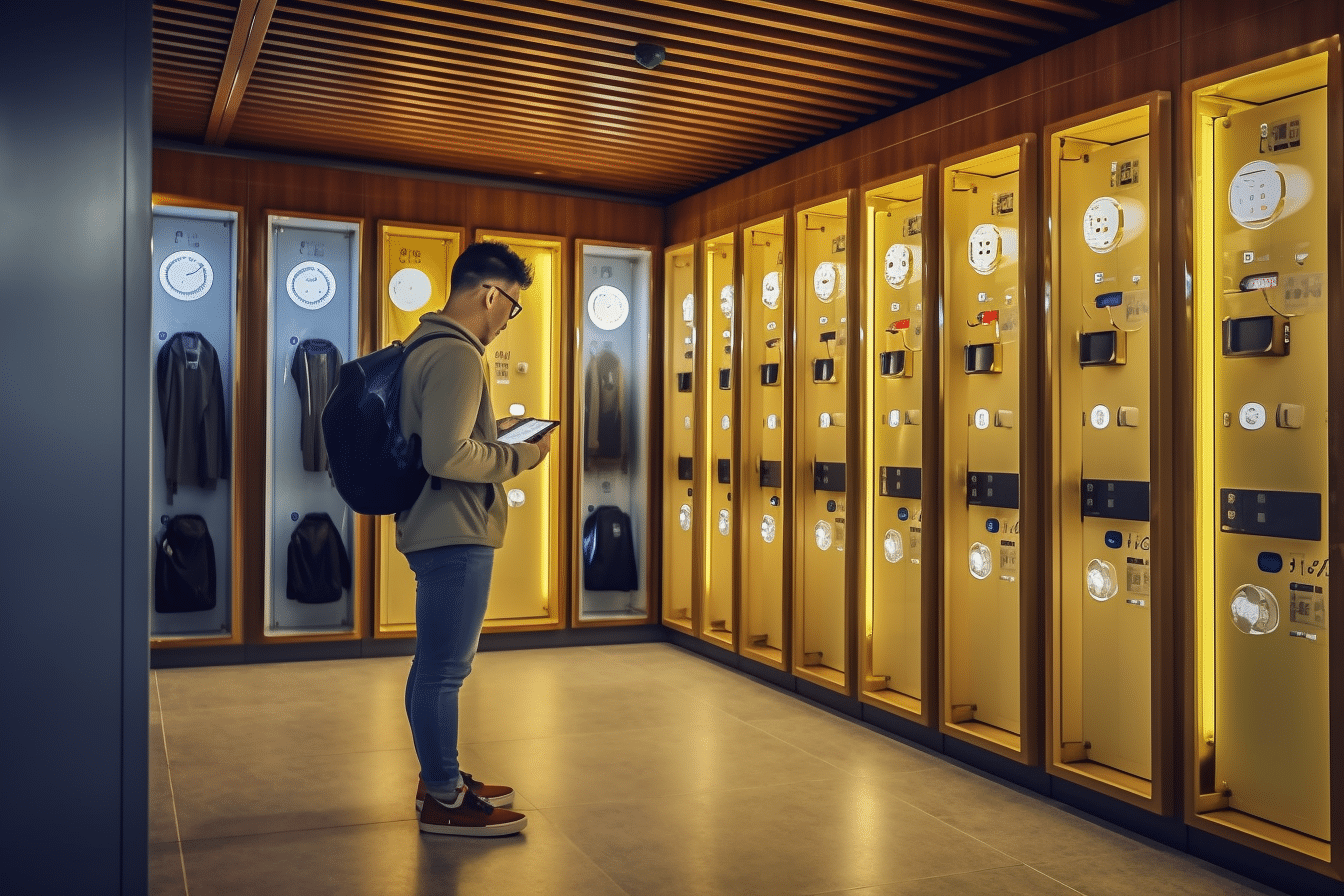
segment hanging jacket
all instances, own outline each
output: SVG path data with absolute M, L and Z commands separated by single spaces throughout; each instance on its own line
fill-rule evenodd
M 154 594 L 156 611 L 162 613 L 194 612 L 212 609 L 216 606 L 216 570 L 213 543 L 204 518 L 194 514 L 185 514 L 169 518 L 163 536 L 156 541 L 155 583 Z
M 228 427 L 225 418 L 223 382 L 217 354 L 213 346 L 199 332 L 178 332 L 168 339 L 158 353 L 156 367 L 157 389 L 164 441 L 164 464 L 167 487 L 167 500 L 170 505 L 180 483 L 213 489 L 217 480 L 228 478 L 230 462 Z
M 303 467 L 306 471 L 319 472 L 327 469 L 327 455 L 321 423 L 321 416 L 327 400 L 335 388 L 342 359 L 338 348 L 328 340 L 315 338 L 302 340 L 296 348 L 291 365 L 291 375 L 298 391 L 301 412 L 300 445 L 303 457 Z
M 635 591 L 639 588 L 631 522 L 629 516 L 617 506 L 604 505 L 596 508 L 585 520 L 582 536 L 584 571 L 584 588 L 591 591 Z
M 623 473 L 628 470 L 628 417 L 625 406 L 625 388 L 621 360 L 612 350 L 605 349 L 590 359 L 585 376 L 585 424 L 584 457 L 586 469 L 619 467 Z
M 288 546 L 286 591 L 288 599 L 304 603 L 330 603 L 340 600 L 343 591 L 351 587 L 351 564 L 339 531 L 327 513 L 308 513 L 295 527 Z

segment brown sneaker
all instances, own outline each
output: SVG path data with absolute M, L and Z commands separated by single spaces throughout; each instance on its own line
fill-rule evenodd
M 508 807 L 513 804 L 515 795 L 513 788 L 502 785 L 490 785 L 479 782 L 463 771 L 461 777 L 470 791 L 491 805 L 498 807 Z M 426 793 L 426 789 L 422 779 L 419 779 L 415 801 L 417 813 L 422 809 Z
M 464 787 L 460 792 L 460 802 L 454 807 L 447 806 L 429 794 L 425 795 L 424 803 L 419 816 L 419 827 L 422 832 L 461 836 L 490 837 L 514 834 L 525 828 L 527 820 L 523 814 L 506 809 L 493 807 Z

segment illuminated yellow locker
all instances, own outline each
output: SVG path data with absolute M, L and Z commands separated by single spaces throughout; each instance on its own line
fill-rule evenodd
M 1333 294 L 1339 269 L 1339 45 L 1333 40 L 1187 86 L 1193 147 L 1195 413 L 1196 431 L 1194 655 L 1196 822 L 1307 864 L 1329 862 L 1336 802 L 1332 799 L 1332 649 L 1329 628 L 1329 566 L 1337 516 L 1332 508 L 1339 432 L 1337 382 L 1340 359 L 1329 333 L 1338 309 Z
M 1153 586 L 1168 580 L 1171 536 L 1154 538 L 1152 496 L 1162 496 L 1155 473 L 1169 454 L 1171 390 L 1162 388 L 1163 371 L 1156 369 L 1166 311 L 1165 250 L 1170 238 L 1162 217 L 1171 182 L 1166 167 L 1170 106 L 1168 94 L 1158 94 L 1053 126 L 1046 133 L 1052 350 L 1050 361 L 1053 410 L 1053 591 L 1048 766 L 1053 773 L 1162 812 L 1169 801 L 1153 780 L 1172 726 L 1170 659 L 1157 648 L 1172 616 L 1168 591 Z
M 705 301 L 705 357 L 701 366 L 707 412 L 704 428 L 703 456 L 706 460 L 703 510 L 706 516 L 701 543 L 704 570 L 703 613 L 699 633 L 702 638 L 733 650 L 735 645 L 734 562 L 733 536 L 740 521 L 735 513 L 734 495 L 740 484 L 735 480 L 737 427 L 735 400 L 738 372 L 735 362 L 735 329 L 738 310 L 734 236 L 731 232 L 706 239 L 702 244 L 701 263 Z
M 943 409 L 944 549 L 942 691 L 942 725 L 944 732 L 1023 763 L 1036 763 L 1039 746 L 1037 706 L 1040 609 L 1033 498 L 1039 449 L 1040 408 L 1036 400 L 1039 300 L 1034 280 L 1036 232 L 1036 142 L 1028 134 L 942 163 Z
M 443 308 L 448 297 L 451 268 L 460 253 L 465 236 L 461 228 L 435 227 L 395 222 L 380 222 L 378 240 L 378 273 L 379 295 L 377 307 L 376 345 L 381 348 L 406 337 L 418 326 L 420 315 Z M 376 554 L 375 590 L 374 594 L 375 636 L 413 635 L 415 631 L 415 578 L 404 556 L 396 549 L 394 517 L 381 516 L 374 519 Z
M 510 517 L 505 542 L 496 554 L 485 627 L 487 631 L 554 628 L 562 626 L 568 540 L 561 531 L 568 521 L 568 494 L 562 485 L 572 454 L 568 447 L 577 436 L 563 399 L 565 351 L 562 339 L 565 301 L 564 240 L 555 237 L 477 230 L 476 240 L 495 240 L 507 244 L 533 266 L 534 283 L 518 297 L 524 311 L 486 348 L 492 401 L 497 415 L 522 415 L 563 421 L 552 441 L 552 454 L 539 467 L 523 472 L 505 485 Z
M 932 166 L 865 188 L 863 214 L 864 363 L 867 373 L 862 384 L 866 471 L 862 484 L 865 507 L 860 665 L 862 700 L 929 725 L 937 708 L 929 698 L 934 688 L 936 648 L 937 404 L 938 366 L 937 220 L 934 210 L 935 179 Z
M 690 243 L 668 249 L 664 254 L 664 371 L 662 570 L 662 623 L 691 635 L 695 630 L 697 588 L 693 571 L 696 556 L 696 513 L 695 472 L 698 465 L 696 413 L 697 375 L 697 319 L 695 247 Z
M 850 492 L 858 487 L 850 462 L 851 392 L 850 340 L 859 333 L 850 323 L 851 248 L 849 242 L 851 201 L 849 193 L 795 211 L 795 261 L 794 322 L 795 352 L 792 432 L 797 510 L 793 527 L 794 591 L 794 673 L 843 694 L 853 691 L 854 603 L 851 599 L 849 559 L 852 554 Z
M 791 314 L 788 241 L 791 231 L 786 214 L 745 224 L 739 234 L 742 277 L 740 313 L 741 430 L 736 478 L 741 484 L 737 532 L 739 567 L 739 654 L 781 670 L 789 670 L 791 628 L 787 596 L 792 576 L 792 557 L 789 547 L 793 513 L 790 503 L 793 495 L 792 448 L 785 434 L 790 431 L 792 408 L 789 392 L 793 318 Z

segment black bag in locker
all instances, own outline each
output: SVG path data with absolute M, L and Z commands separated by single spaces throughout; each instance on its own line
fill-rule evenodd
M 596 508 L 585 520 L 582 537 L 585 589 L 592 591 L 635 591 L 639 588 L 632 528 L 629 516 L 617 506 L 602 505 Z
M 162 613 L 196 612 L 213 609 L 216 605 L 216 570 L 213 543 L 204 517 L 193 514 L 184 514 L 169 518 L 165 533 L 157 542 L 155 573 L 155 611 Z
M 339 531 L 327 513 L 309 513 L 297 525 L 291 536 L 288 548 L 286 590 L 288 599 L 304 603 L 332 603 L 340 600 L 343 592 L 351 587 L 351 565 Z

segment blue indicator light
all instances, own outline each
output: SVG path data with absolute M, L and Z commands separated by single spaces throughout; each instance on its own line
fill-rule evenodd
M 1258 556 L 1257 561 L 1258 567 L 1262 572 L 1269 573 L 1277 573 L 1281 571 L 1283 567 L 1283 560 L 1280 554 L 1273 552 L 1261 552 Z
M 1105 534 L 1105 543 L 1109 548 L 1116 549 L 1121 547 L 1123 543 L 1123 536 L 1119 531 L 1113 530 L 1108 530 Z
M 1117 307 L 1123 304 L 1123 293 L 1118 291 L 1106 293 L 1099 295 L 1095 298 L 1096 308 Z

